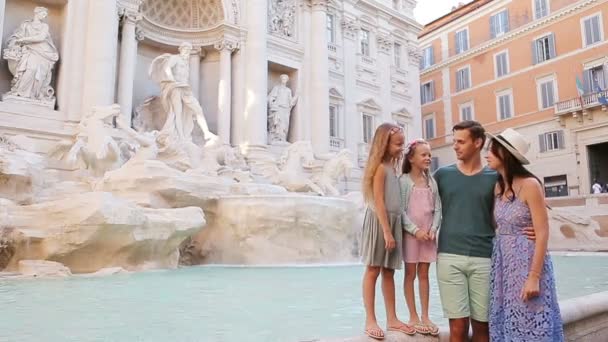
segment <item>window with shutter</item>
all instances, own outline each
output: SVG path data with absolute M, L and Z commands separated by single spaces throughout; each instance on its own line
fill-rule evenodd
M 546 152 L 547 149 L 546 146 L 545 134 L 541 134 L 537 137 L 539 137 L 539 151 L 542 153 Z
M 549 35 L 535 40 L 532 46 L 533 52 L 533 63 L 535 64 L 546 61 L 555 57 L 556 54 L 555 49 L 555 40 L 553 34 L 549 34 Z
M 425 125 L 425 139 L 433 139 L 435 136 L 435 130 L 434 117 L 430 116 L 424 119 L 426 120 L 424 121 Z
M 549 0 L 536 0 L 534 1 L 535 9 L 535 18 L 538 19 L 547 16 L 549 12 L 548 1 Z
M 462 90 L 470 88 L 470 69 L 471 68 L 468 67 L 461 69 L 456 72 L 456 91 L 462 91 Z
M 468 38 L 468 29 L 463 29 L 463 30 L 456 32 L 455 36 L 456 48 L 456 54 L 459 54 L 469 49 Z
M 434 172 L 439 166 L 439 162 L 438 157 L 432 157 L 431 160 L 431 172 Z
M 499 78 L 508 74 L 509 73 L 508 58 L 508 51 L 504 51 L 495 55 L 495 68 L 496 78 Z
M 555 101 L 554 81 L 555 80 L 551 79 L 547 81 L 541 81 L 539 84 L 539 89 L 538 93 L 540 97 L 539 101 L 540 109 L 544 109 L 552 107 L 554 105 Z
M 510 90 L 505 92 L 499 93 L 497 96 L 497 104 L 498 118 L 501 120 L 509 119 L 513 116 L 512 109 L 512 94 Z
M 509 31 L 509 21 L 508 10 L 506 9 L 490 17 L 490 26 L 491 38 L 499 37 L 499 36 L 503 35 Z
M 601 26 L 600 15 L 594 15 L 590 17 L 583 19 L 582 27 L 584 32 L 583 31 L 584 46 L 588 46 L 599 42 L 603 40 L 602 34 L 602 30 Z
M 560 150 L 565 148 L 564 137 L 564 133 L 562 129 L 558 131 L 554 131 L 545 133 L 539 135 L 539 149 L 541 153 L 553 151 Z

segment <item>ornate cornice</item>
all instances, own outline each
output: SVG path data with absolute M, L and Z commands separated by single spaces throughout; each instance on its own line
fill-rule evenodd
M 309 0 L 311 6 L 313 10 L 320 10 L 327 11 L 328 7 L 329 0 Z
M 150 40 L 159 43 L 171 46 L 178 46 L 184 42 L 189 42 L 194 46 L 212 46 L 217 42 L 226 39 L 238 42 L 243 34 L 242 30 L 238 27 L 227 23 L 221 23 L 211 28 L 207 28 L 203 30 L 181 30 L 165 27 L 150 21 L 144 16 L 143 20 L 139 24 L 145 37 Z
M 588 0 L 575 5 L 574 5 L 547 17 L 541 20 L 536 20 L 526 25 L 515 30 L 511 31 L 506 34 L 492 40 L 486 42 L 461 54 L 454 56 L 421 71 L 420 74 L 422 76 L 435 71 L 470 58 L 476 55 L 484 52 L 506 42 L 528 33 L 538 28 L 543 27 L 564 17 L 582 10 L 592 4 L 599 1 L 597 0 Z
M 418 45 L 410 41 L 409 40 L 406 47 L 408 52 L 409 60 L 410 64 L 417 66 L 420 64 L 420 61 L 422 57 L 422 53 L 421 53 L 419 48 Z

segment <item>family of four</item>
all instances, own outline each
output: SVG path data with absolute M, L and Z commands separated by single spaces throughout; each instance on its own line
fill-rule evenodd
M 378 127 L 374 136 L 363 178 L 363 193 L 367 206 L 362 232 L 361 255 L 366 268 L 363 279 L 363 297 L 366 313 L 365 334 L 380 341 L 386 337 L 377 322 L 374 308 L 376 281 L 380 275 L 387 319 L 387 330 L 412 335 L 416 333 L 438 335 L 439 330 L 429 317 L 429 265 L 436 261 L 437 277 L 444 314 L 449 319 L 450 341 L 466 341 L 471 324 L 474 341 L 563 341 L 563 328 L 556 293 L 552 262 L 547 252 L 548 236 L 548 216 L 541 181 L 522 166 L 529 163 L 525 156 L 529 145 L 519 133 L 509 128 L 497 136 L 487 133 L 476 121 L 465 121 L 453 126 L 453 147 L 458 161 L 430 175 L 431 147 L 426 141 L 419 139 L 406 144 L 404 134 L 398 126 L 386 123 Z M 410 318 L 407 324 L 399 320 L 396 313 L 394 273 L 405 262 L 404 292 Z M 413 281 L 418 277 L 421 314 L 417 313 Z M 485 145 L 488 138 L 486 158 L 487 166 L 482 165 L 481 152 Z

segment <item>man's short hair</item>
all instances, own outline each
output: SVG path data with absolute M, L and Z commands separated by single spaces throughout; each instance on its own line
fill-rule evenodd
M 471 120 L 465 120 L 453 126 L 452 132 L 463 130 L 468 130 L 473 141 L 480 139 L 482 140 L 482 146 L 484 146 L 486 139 L 485 130 L 479 122 Z

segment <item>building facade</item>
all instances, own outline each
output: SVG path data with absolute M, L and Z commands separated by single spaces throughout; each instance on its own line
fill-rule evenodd
M 604 182 L 608 181 L 608 115 L 606 101 L 608 82 L 608 46 L 607 37 L 608 1 L 596 0 L 475 0 L 428 24 L 419 37 L 422 56 L 421 63 L 421 99 L 423 135 L 433 143 L 436 165 L 445 165 L 456 161 L 451 147 L 453 125 L 462 120 L 471 119 L 479 121 L 489 132 L 499 132 L 510 126 L 525 135 L 530 143 L 530 169 L 544 181 L 546 196 L 564 196 L 590 193 L 591 184 L 596 179 Z
M 295 99 L 290 113 L 286 142 L 309 140 L 319 157 L 346 147 L 353 152 L 353 158 L 364 161 L 375 127 L 385 121 L 397 122 L 413 135 L 420 133 L 419 102 L 419 54 L 417 37 L 422 27 L 413 20 L 414 0 L 176 0 L 85 0 L 71 1 L 0 0 L 3 47 L 20 24 L 32 17 L 36 6 L 48 7 L 48 17 L 43 18 L 60 58 L 53 69 L 51 85 L 57 102 L 45 107 L 7 101 L 0 102 L 0 131 L 11 135 L 23 134 L 43 142 L 55 141 L 71 135 L 82 116 L 94 107 L 118 103 L 125 119 L 130 122 L 151 97 L 160 95 L 159 84 L 150 78 L 150 66 L 155 58 L 165 53 L 178 55 L 178 47 L 185 41 L 193 46 L 189 59 L 189 83 L 194 95 L 200 103 L 210 128 L 224 143 L 245 147 L 244 152 L 269 150 L 269 94 L 281 81 L 281 74 L 290 76 L 287 85 Z M 0 92 L 9 92 L 12 77 L 7 61 L 0 62 Z M 38 149 L 43 152 L 49 144 L 42 143 Z

